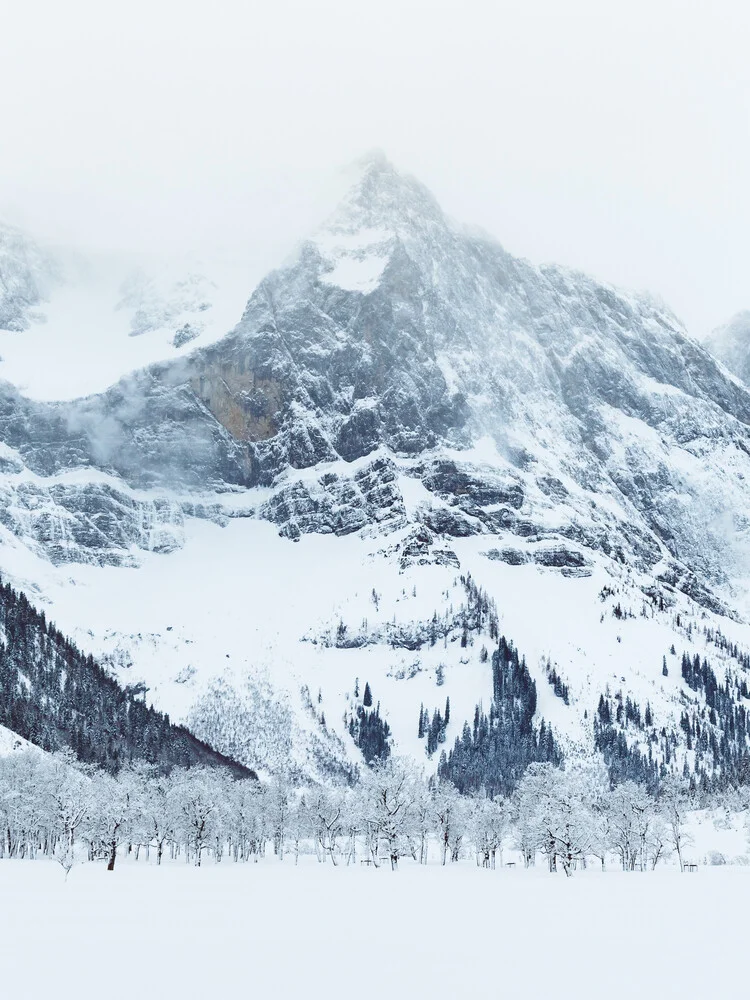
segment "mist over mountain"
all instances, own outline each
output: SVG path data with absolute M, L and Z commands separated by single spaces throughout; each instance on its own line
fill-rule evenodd
M 750 311 L 743 311 L 738 313 L 726 324 L 713 331 L 705 341 L 706 347 L 732 372 L 747 385 L 750 378 Z

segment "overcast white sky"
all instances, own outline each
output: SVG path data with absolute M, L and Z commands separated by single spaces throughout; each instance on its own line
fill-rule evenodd
M 339 0 L 243 2 L 36 0 L 6 0 L 0 24 L 0 214 L 52 240 L 116 247 L 191 247 L 226 243 L 251 249 L 259 270 L 272 267 L 318 219 L 330 174 L 372 147 L 381 147 L 396 164 L 422 178 L 452 216 L 488 228 L 512 253 L 577 266 L 615 283 L 657 291 L 699 336 L 741 308 L 750 308 L 750 10 L 738 0 L 628 0 L 530 0 L 450 3 Z

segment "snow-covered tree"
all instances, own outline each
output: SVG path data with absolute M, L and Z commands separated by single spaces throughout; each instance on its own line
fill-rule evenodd
M 493 798 L 477 797 L 472 800 L 470 810 L 470 829 L 476 852 L 477 864 L 483 867 L 494 869 L 496 865 L 496 856 L 499 852 L 501 865 L 504 838 L 507 834 L 509 825 L 509 808 L 507 802 L 500 795 Z
M 433 814 L 440 852 L 441 864 L 445 865 L 448 857 L 452 857 L 455 846 L 460 843 L 460 838 L 463 834 L 462 824 L 465 818 L 462 799 L 455 787 L 449 782 L 440 782 L 435 790 L 433 806 Z
M 643 788 L 632 781 L 627 781 L 614 788 L 609 797 L 608 803 L 611 843 L 620 860 L 623 870 L 633 870 L 640 864 L 644 868 L 646 863 L 646 844 L 649 827 L 654 811 L 652 802 Z
M 376 844 L 384 842 L 393 871 L 397 868 L 400 857 L 411 853 L 409 839 L 413 831 L 413 806 L 419 777 L 413 764 L 402 758 L 390 757 L 383 761 L 379 761 L 364 777 L 363 783 L 370 823 L 376 832 Z
M 549 764 L 531 764 L 518 787 L 519 813 L 525 826 L 529 828 L 532 841 L 547 855 L 550 871 L 557 870 L 558 861 L 568 877 L 578 862 L 584 862 L 589 849 L 592 823 L 582 774 L 577 770 L 560 770 Z
M 183 770 L 175 776 L 175 786 L 172 793 L 175 806 L 175 817 L 179 832 L 182 836 L 186 847 L 186 861 L 192 854 L 196 867 L 201 865 L 203 853 L 208 850 L 214 841 L 216 829 L 220 821 L 219 807 L 221 799 L 219 786 L 213 774 L 202 768 L 195 768 L 188 770 Z
M 306 795 L 311 825 L 314 832 L 319 861 L 329 857 L 334 867 L 337 863 L 338 842 L 346 828 L 346 800 L 343 789 L 330 789 L 323 786 L 317 786 Z
M 665 778 L 661 785 L 659 792 L 659 808 L 667 827 L 667 841 L 678 857 L 679 868 L 683 871 L 684 863 L 683 851 L 692 843 L 692 838 L 686 828 L 689 806 L 690 808 L 689 787 L 687 780 L 670 775 Z
M 85 822 L 87 837 L 91 845 L 98 845 L 107 858 L 107 870 L 114 871 L 118 847 L 129 835 L 133 812 L 131 806 L 131 775 L 122 773 L 117 779 L 104 772 L 97 772 L 91 779 L 89 806 L 86 812 Z

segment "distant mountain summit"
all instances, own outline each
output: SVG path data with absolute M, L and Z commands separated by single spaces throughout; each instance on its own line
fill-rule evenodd
M 726 324 L 716 329 L 705 341 L 706 347 L 736 375 L 750 386 L 750 311 L 745 310 L 738 313 Z

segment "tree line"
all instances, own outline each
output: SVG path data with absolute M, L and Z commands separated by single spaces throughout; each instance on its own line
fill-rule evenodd
M 605 766 L 594 760 L 561 768 L 548 763 L 531 763 L 511 795 L 461 795 L 451 782 L 425 777 L 412 761 L 393 756 L 367 767 L 356 785 L 295 787 L 282 779 L 266 782 L 234 778 L 225 768 L 175 768 L 167 775 L 153 765 L 138 761 L 120 769 L 117 775 L 78 762 L 71 750 L 46 755 L 32 748 L 0 757 L 0 858 L 53 857 L 69 872 L 76 860 L 99 860 L 111 870 L 122 855 L 159 865 L 166 859 L 200 866 L 207 861 L 236 863 L 256 861 L 268 855 L 297 862 L 301 853 L 314 853 L 320 863 L 385 865 L 395 870 L 404 857 L 425 865 L 430 858 L 443 865 L 474 856 L 477 865 L 490 869 L 503 864 L 504 851 L 516 849 L 526 867 L 540 862 L 569 876 L 577 867 L 612 862 L 628 871 L 650 869 L 671 855 L 682 865 L 690 842 L 686 827 L 688 812 L 697 805 L 687 783 L 670 775 L 655 798 L 630 780 L 612 789 Z

